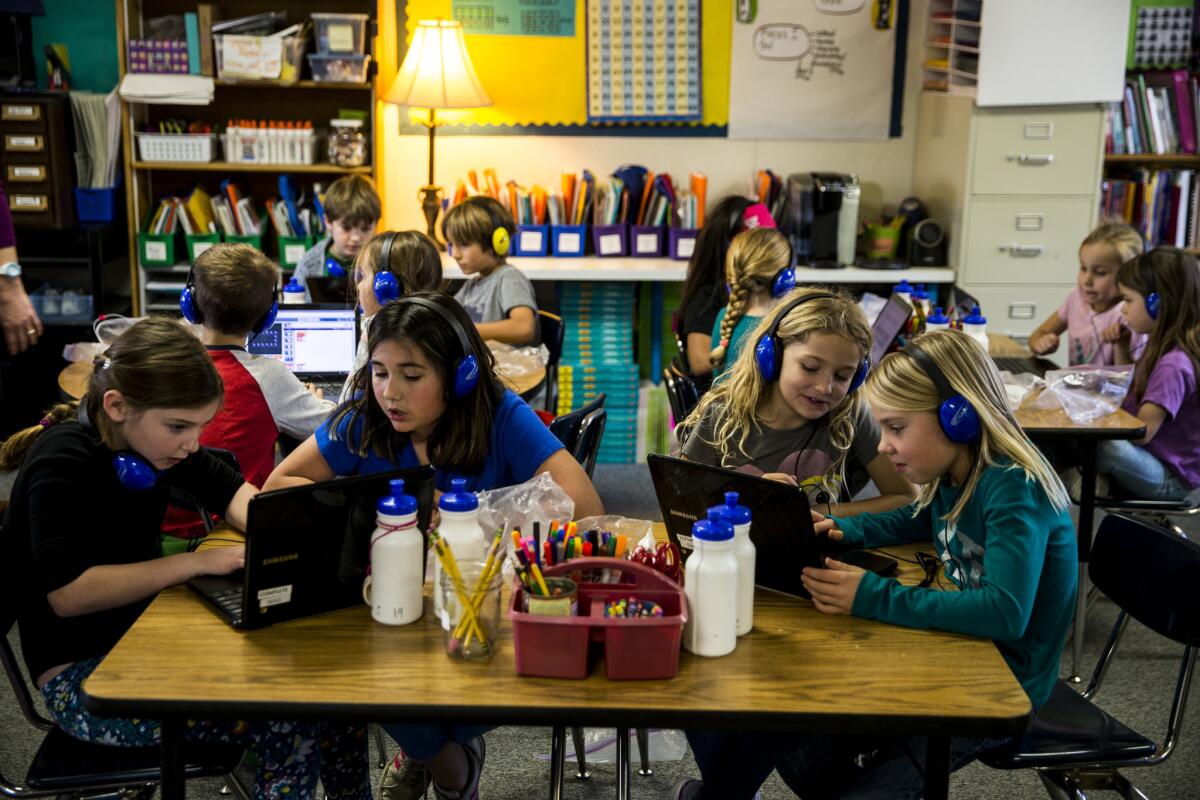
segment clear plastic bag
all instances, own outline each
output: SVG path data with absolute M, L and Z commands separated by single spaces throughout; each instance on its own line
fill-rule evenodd
M 687 751 L 686 735 L 681 730 L 667 729 L 649 729 L 648 734 L 648 760 L 653 763 L 659 763 L 682 760 Z M 590 728 L 583 731 L 584 751 L 588 764 L 614 763 L 616 750 L 616 730 L 611 728 L 601 729 Z M 629 733 L 630 737 L 630 751 L 636 768 L 638 755 L 635 730 L 631 729 Z M 575 759 L 575 750 L 573 737 L 567 736 L 565 757 L 569 760 Z M 550 761 L 551 757 L 550 753 L 539 753 L 534 756 L 535 760 L 546 762 Z
M 551 520 L 570 520 L 573 516 L 574 502 L 566 492 L 554 482 L 549 473 L 541 473 L 525 483 L 479 493 L 479 521 L 483 530 L 493 532 L 502 528 L 506 531 L 519 528 L 527 535 L 532 532 L 532 523 L 536 521 L 544 525 Z M 502 543 L 507 547 L 511 546 L 511 541 L 507 540 Z
M 497 371 L 513 379 L 544 372 L 549 359 L 549 352 L 543 344 L 536 347 L 517 347 L 492 341 L 488 341 L 488 345 L 496 360 Z
M 1046 389 L 1033 404 L 1039 408 L 1053 408 L 1061 406 L 1070 419 L 1077 424 L 1086 424 L 1117 410 L 1125 398 L 1132 380 L 1132 368 L 1111 367 L 1091 368 L 1077 367 L 1073 369 L 1048 371 L 1045 376 Z
M 1014 411 L 1019 408 L 1026 397 L 1035 389 L 1045 385 L 1045 381 L 1041 378 L 1030 373 L 1015 374 L 1007 371 L 1001 371 L 1000 376 L 1006 392 L 1009 409 Z
M 617 515 L 603 515 L 584 518 L 575 522 L 580 531 L 586 531 L 594 529 L 626 536 L 628 541 L 625 557 L 629 556 L 635 548 L 649 537 L 652 548 L 654 543 L 653 532 L 653 521 L 625 517 Z

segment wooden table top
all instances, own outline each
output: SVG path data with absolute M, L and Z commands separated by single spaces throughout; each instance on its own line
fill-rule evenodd
M 993 357 L 1031 357 L 1032 353 L 1026 346 L 1019 343 L 1014 339 L 1006 334 L 996 333 L 988 333 L 988 354 Z
M 962 635 L 912 629 L 844 616 L 822 615 L 808 601 L 763 590 L 756 592 L 755 627 L 729 656 L 712 659 L 681 653 L 678 676 L 671 680 L 608 682 L 599 663 L 582 682 L 516 676 L 511 625 L 504 623 L 498 654 L 489 661 L 464 663 L 448 659 L 428 596 L 424 617 L 414 624 L 393 628 L 372 622 L 366 605 L 249 632 L 235 632 L 188 589 L 179 586 L 161 593 L 85 684 L 88 706 L 99 713 L 339 717 L 529 724 L 709 726 L 920 733 L 984 734 L 1022 731 L 1031 709 L 1027 697 L 990 641 Z M 902 579 L 912 584 L 921 578 L 918 567 L 905 565 Z M 888 549 L 911 557 L 918 547 Z
M 534 359 L 509 354 L 498 365 L 498 373 L 502 381 L 518 394 L 523 396 L 527 393 L 536 390 L 545 378 L 546 370 L 544 365 Z M 86 390 L 92 369 L 92 362 L 72 362 L 59 373 L 58 382 L 61 391 L 72 399 L 78 399 Z M 505 346 L 489 340 L 488 345 L 494 351 Z

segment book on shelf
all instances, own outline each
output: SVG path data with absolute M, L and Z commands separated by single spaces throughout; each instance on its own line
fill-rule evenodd
M 1117 176 L 1109 176 L 1101 182 L 1101 217 L 1122 219 L 1139 230 L 1145 238 L 1148 247 L 1163 245 L 1182 247 L 1200 247 L 1200 182 L 1196 170 L 1182 169 L 1134 169 Z
M 1185 69 L 1171 72 L 1143 73 L 1127 77 L 1122 100 L 1108 104 L 1105 115 L 1105 154 L 1128 154 L 1165 155 L 1198 152 L 1198 132 L 1200 128 L 1200 82 Z

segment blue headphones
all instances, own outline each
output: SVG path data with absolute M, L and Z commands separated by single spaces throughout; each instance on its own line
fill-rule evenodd
M 472 392 L 478 384 L 480 373 L 478 360 L 472 350 L 469 338 L 460 323 L 451 312 L 428 298 L 409 295 L 401 298 L 401 302 L 408 303 L 432 310 L 442 318 L 454 331 L 460 343 L 463 355 L 454 365 L 453 370 L 454 380 L 453 395 L 458 398 L 464 397 Z
M 777 314 L 769 331 L 762 336 L 755 345 L 754 357 L 758 369 L 765 381 L 770 382 L 777 380 L 781 372 L 784 344 L 778 339 L 778 328 L 787 315 L 796 307 L 810 300 L 819 299 L 835 299 L 835 295 L 824 292 L 818 292 L 797 297 L 784 306 Z M 862 385 L 870 371 L 870 363 L 868 357 L 864 356 L 851 380 L 847 395 L 853 393 Z M 794 270 L 786 269 L 791 272 L 794 280 Z
M 404 293 L 404 288 L 401 279 L 390 268 L 390 255 L 394 242 L 398 235 L 396 232 L 385 233 L 380 256 L 373 284 L 373 290 L 377 301 L 381 306 L 399 299 Z
M 795 269 L 790 265 L 777 272 L 772 281 L 770 289 L 770 293 L 772 297 L 777 299 L 784 296 L 796 288 L 796 276 Z
M 202 324 L 204 318 L 195 297 L 194 274 L 194 264 L 189 270 L 185 287 L 181 293 L 179 300 L 179 306 L 184 319 L 193 324 Z M 272 306 L 254 323 L 251 339 L 274 324 L 278 311 L 278 304 L 277 291 L 272 291 Z
M 1145 298 L 1145 306 L 1149 317 L 1153 320 L 1157 319 L 1160 307 L 1160 301 L 1158 293 L 1156 291 L 1148 294 Z
M 111 460 L 118 481 L 122 487 L 131 491 L 141 492 L 151 490 L 155 485 L 160 472 L 141 456 L 130 450 L 115 452 Z M 87 398 L 83 397 L 79 403 L 77 417 L 80 424 L 86 431 L 95 432 L 87 410 Z
M 935 360 L 918 346 L 911 343 L 900 351 L 910 357 L 932 381 L 941 400 L 938 411 L 939 425 L 947 437 L 956 444 L 968 444 L 978 441 L 981 436 L 982 428 L 978 413 L 966 398 L 954 390 Z

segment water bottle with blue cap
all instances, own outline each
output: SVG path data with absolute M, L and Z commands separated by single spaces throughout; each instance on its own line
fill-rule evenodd
M 926 331 L 943 330 L 949 329 L 950 320 L 943 312 L 943 307 L 935 307 L 934 313 L 929 316 L 926 321 Z
M 688 612 L 683 635 L 683 647 L 696 655 L 716 657 L 730 653 L 736 648 L 737 626 L 738 565 L 734 555 L 734 528 L 724 519 L 722 506 L 708 509 L 707 519 L 695 522 L 692 529 L 694 550 L 686 562 L 684 588 Z
M 987 320 L 982 314 L 979 305 L 973 306 L 971 314 L 964 318 L 962 328 L 964 333 L 966 333 L 978 342 L 984 348 L 985 352 L 988 350 L 988 338 L 986 330 Z
M 734 533 L 733 553 L 738 567 L 737 611 L 737 636 L 741 636 L 749 632 L 753 626 L 753 616 L 756 558 L 756 548 L 750 538 L 751 512 L 749 508 L 738 503 L 739 497 L 737 492 L 725 492 L 725 504 L 715 507 L 720 513 L 725 522 L 732 526 Z
M 479 524 L 479 505 L 477 496 L 466 489 L 467 481 L 462 478 L 452 478 L 450 491 L 443 494 L 439 500 L 440 520 L 437 533 L 447 545 L 456 561 L 482 562 L 486 556 L 487 543 Z M 440 588 L 442 584 L 441 562 L 435 560 L 433 584 L 434 588 L 435 611 L 441 619 L 445 606 Z
M 283 302 L 285 305 L 290 304 L 299 304 L 305 302 L 305 289 L 294 276 L 293 276 L 283 288 Z
M 415 498 L 405 493 L 403 479 L 389 480 L 389 493 L 377 502 L 377 526 L 371 537 L 370 545 L 369 572 L 363 587 L 364 600 L 371 605 L 373 619 L 384 624 L 399 625 L 415 622 L 423 614 L 424 540 L 417 523 L 418 504 Z

